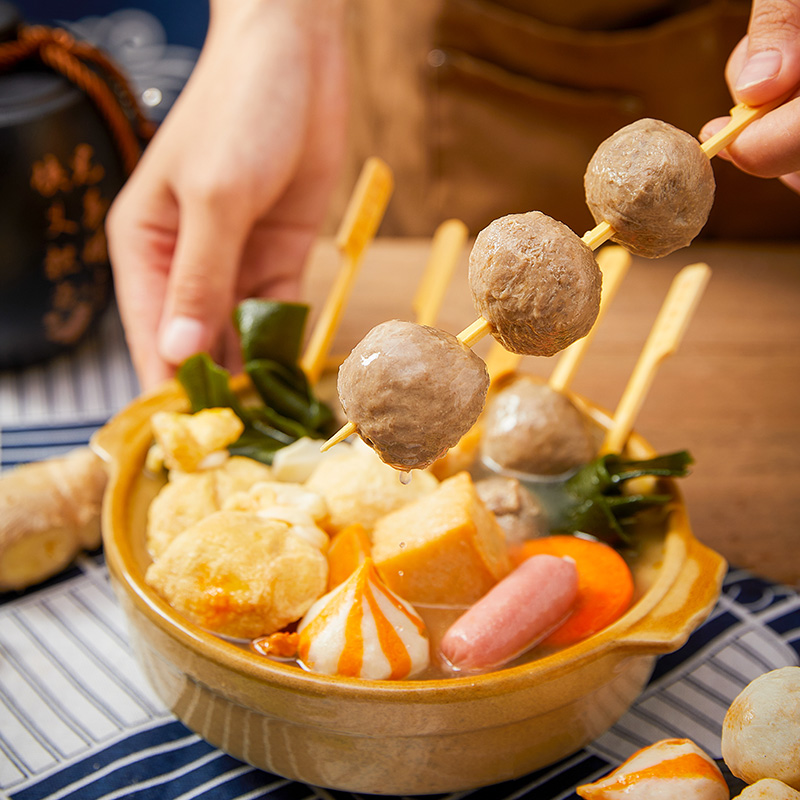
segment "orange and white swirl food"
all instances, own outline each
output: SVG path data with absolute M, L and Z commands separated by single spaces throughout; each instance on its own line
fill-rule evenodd
M 729 800 L 730 794 L 727 784 L 720 770 L 711 758 L 689 739 L 665 739 L 638 751 L 618 768 L 603 778 L 591 784 L 580 786 L 576 789 L 577 794 L 585 800 L 708 800 Z
M 395 680 L 417 675 L 428 667 L 430 656 L 428 634 L 424 623 L 412 606 L 392 592 L 381 579 L 372 560 L 368 557 L 348 579 L 315 603 L 304 616 L 299 626 L 298 656 L 301 663 L 308 669 L 315 672 L 376 680 Z

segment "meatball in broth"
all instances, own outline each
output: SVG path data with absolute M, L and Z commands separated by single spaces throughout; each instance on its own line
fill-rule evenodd
M 495 394 L 487 407 L 481 444 L 481 455 L 485 463 L 493 469 L 507 470 L 532 475 L 560 475 L 591 460 L 596 453 L 597 447 L 589 420 L 563 393 L 556 391 L 546 384 L 529 376 L 521 376 Z
M 552 356 L 589 332 L 599 312 L 602 277 L 592 250 L 567 226 L 537 211 L 509 215 L 494 221 L 478 234 L 469 258 L 469 279 L 476 310 L 491 325 L 492 335 L 509 351 L 525 355 Z
M 340 368 L 338 376 L 338 391 L 343 410 L 363 440 L 373 447 L 383 461 L 400 470 L 425 468 L 443 456 L 472 426 L 483 408 L 490 381 L 484 362 L 453 335 L 437 329 L 404 321 L 392 320 L 376 325 L 352 351 Z

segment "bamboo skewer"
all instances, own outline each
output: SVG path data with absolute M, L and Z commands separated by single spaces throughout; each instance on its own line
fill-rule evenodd
M 430 255 L 424 272 L 412 302 L 418 324 L 431 326 L 435 323 L 442 305 L 446 291 L 451 281 L 456 265 L 465 245 L 468 234 L 468 228 L 460 219 L 450 219 L 440 224 L 434 233 Z
M 716 134 L 709 139 L 700 146 L 709 159 L 716 155 L 731 143 L 746 126 L 783 103 L 786 97 L 755 107 L 749 106 L 743 103 L 739 103 L 730 110 L 730 121 Z
M 783 102 L 785 97 L 758 107 L 752 107 L 742 103 L 735 106 L 730 110 L 731 119 L 722 130 L 702 144 L 701 148 L 708 158 L 712 158 L 731 143 L 745 127 Z M 477 319 L 458 334 L 457 338 L 470 348 L 485 336 L 491 333 L 491 326 L 482 316 Z M 615 231 L 609 223 L 603 221 L 580 238 L 593 250 L 613 237 Z M 622 446 L 616 443 L 620 440 L 624 443 L 631 430 L 623 431 L 624 420 L 621 416 L 619 432 L 610 431 L 604 446 L 604 451 L 608 452 Z M 320 448 L 323 452 L 356 432 L 356 426 L 349 421 Z M 644 380 L 646 376 L 644 365 L 640 376 L 636 376 L 638 380 Z M 638 410 L 638 406 L 632 412 L 626 411 L 632 420 Z M 635 391 L 631 387 L 632 403 L 635 399 Z M 643 387 L 645 392 L 649 385 Z
M 597 318 L 588 334 L 570 345 L 562 353 L 548 380 L 549 387 L 556 391 L 563 392 L 569 387 L 585 354 L 593 339 L 601 321 L 614 298 L 630 266 L 632 259 L 630 253 L 622 247 L 616 246 L 601 249 L 597 260 L 603 274 L 602 292 L 600 305 Z
M 350 199 L 336 237 L 336 245 L 342 255 L 342 264 L 317 321 L 301 361 L 301 366 L 311 383 L 316 383 L 322 373 L 327 356 L 360 267 L 364 252 L 374 237 L 382 219 L 394 186 L 393 174 L 388 165 L 376 156 L 366 161 Z
M 612 424 L 601 447 L 600 454 L 617 453 L 621 451 L 633 427 L 634 422 L 659 367 L 665 358 L 676 351 L 712 272 L 706 263 L 697 263 L 683 268 L 673 280 L 669 290 L 617 407 Z

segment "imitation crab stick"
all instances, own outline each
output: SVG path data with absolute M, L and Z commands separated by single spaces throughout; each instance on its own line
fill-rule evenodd
M 510 660 L 536 644 L 566 618 L 577 597 L 578 587 L 578 573 L 572 560 L 549 555 L 540 555 L 525 560 L 464 613 L 446 632 L 441 642 L 441 652 L 450 664 L 458 670 L 476 671 L 498 666 Z
M 728 800 L 730 794 L 724 777 L 712 759 L 689 739 L 665 739 L 638 751 L 618 768 L 605 777 L 593 783 L 577 787 L 577 794 L 586 800 L 669 800 L 676 798 L 683 800 Z
M 541 554 L 549 554 L 573 559 L 577 568 L 578 578 L 578 595 L 574 610 L 566 622 L 546 638 L 544 643 L 549 646 L 560 647 L 566 646 L 592 635 L 613 622 L 626 611 L 630 604 L 634 588 L 633 579 L 630 569 L 620 554 L 607 544 L 594 540 L 568 535 L 554 535 L 529 540 L 515 549 L 512 558 L 517 563 Z

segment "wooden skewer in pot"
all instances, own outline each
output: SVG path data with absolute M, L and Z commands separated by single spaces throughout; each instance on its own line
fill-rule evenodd
M 600 454 L 619 453 L 628 439 L 638 413 L 651 386 L 658 368 L 665 358 L 677 350 L 711 274 L 709 266 L 704 263 L 698 263 L 683 268 L 673 280 L 669 290 L 616 409 L 612 424 L 601 446 Z
M 432 238 L 431 250 L 421 279 L 412 303 L 418 324 L 433 325 L 438 317 L 445 295 L 468 235 L 468 229 L 462 221 L 450 218 L 438 226 Z M 335 370 L 341 365 L 345 355 L 333 355 L 325 358 L 325 363 L 322 373 Z M 345 263 L 342 268 L 347 268 Z
M 446 291 L 450 283 L 459 258 L 464 248 L 468 234 L 468 227 L 460 219 L 450 219 L 441 223 L 434 232 L 430 253 L 425 270 L 414 297 L 412 304 L 416 317 L 416 323 L 424 325 L 434 325 L 441 309 Z
M 733 141 L 746 126 L 782 102 L 777 101 L 755 108 L 740 104 L 731 110 L 731 119 L 723 129 L 701 146 L 704 153 L 711 158 Z M 492 332 L 491 324 L 481 316 L 461 331 L 456 337 L 465 345 L 472 347 L 483 338 Z M 590 248 L 594 250 L 614 236 L 614 228 L 604 220 L 580 238 Z M 357 432 L 355 423 L 348 422 L 320 447 L 323 452 Z
M 301 366 L 311 383 L 317 382 L 324 368 L 326 359 L 360 268 L 367 247 L 374 237 L 382 220 L 394 186 L 393 174 L 389 166 L 379 158 L 373 156 L 366 161 L 349 201 L 335 240 L 343 259 L 338 274 L 319 316 L 301 361 Z

